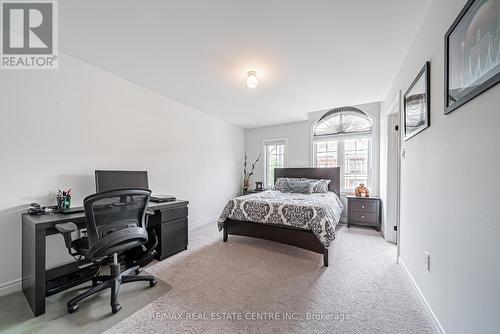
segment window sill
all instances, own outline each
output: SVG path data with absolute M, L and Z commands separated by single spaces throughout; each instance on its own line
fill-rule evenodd
M 353 196 L 355 194 L 354 190 L 350 191 L 344 191 L 340 193 L 340 196 Z

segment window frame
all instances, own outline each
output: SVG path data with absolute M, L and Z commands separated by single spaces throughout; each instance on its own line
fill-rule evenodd
M 264 189 L 269 189 L 275 184 L 267 185 L 267 165 L 268 161 L 267 152 L 267 147 L 273 145 L 284 145 L 283 156 L 283 167 L 281 168 L 286 168 L 288 163 L 288 138 L 276 138 L 274 139 L 266 139 L 262 141 L 262 154 L 263 158 L 262 169 L 263 181 L 262 179 Z
M 337 160 L 339 163 L 337 167 L 340 167 L 340 186 L 341 194 L 348 194 L 353 193 L 355 189 L 345 188 L 345 147 L 344 142 L 347 140 L 364 139 L 368 139 L 368 165 L 367 182 L 366 186 L 370 189 L 372 189 L 373 173 L 372 174 L 373 156 L 373 136 L 366 134 L 362 134 L 358 135 L 342 135 L 326 136 L 318 138 L 313 138 L 312 142 L 313 150 L 312 148 L 313 154 L 312 158 L 313 160 L 313 167 L 317 167 L 317 147 L 316 143 L 320 142 L 337 141 Z
M 348 195 L 354 193 L 354 189 L 345 189 L 345 163 L 344 144 L 339 143 L 346 140 L 359 139 L 369 139 L 368 152 L 368 181 L 366 185 L 369 189 L 373 189 L 374 182 L 376 181 L 376 177 L 374 174 L 374 165 L 377 161 L 374 161 L 374 145 L 376 129 L 374 126 L 375 118 L 371 115 L 359 109 L 370 121 L 372 126 L 371 131 L 325 135 L 315 136 L 315 130 L 317 126 L 321 121 L 324 116 L 333 110 L 327 111 L 318 117 L 317 120 L 310 125 L 310 165 L 317 168 L 317 149 L 316 142 L 337 141 L 337 159 L 339 163 L 338 167 L 340 167 L 340 191 L 341 195 Z M 352 108 L 350 107 L 342 107 L 337 109 L 341 110 L 345 108 Z M 359 108 L 351 107 L 357 109 Z

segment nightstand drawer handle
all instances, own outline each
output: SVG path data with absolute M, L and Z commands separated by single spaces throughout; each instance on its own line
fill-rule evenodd
M 363 220 L 364 218 L 366 217 L 362 215 L 363 216 L 361 216 Z
M 366 207 L 363 205 L 360 207 L 364 209 Z

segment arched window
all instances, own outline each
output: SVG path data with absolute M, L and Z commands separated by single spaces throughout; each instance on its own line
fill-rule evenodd
M 352 192 L 358 185 L 362 183 L 370 187 L 371 148 L 372 128 L 372 121 L 364 112 L 354 107 L 343 107 L 330 110 L 321 117 L 313 128 L 314 163 L 315 167 L 341 167 L 341 190 L 345 192 Z
M 335 135 L 371 133 L 372 129 L 371 121 L 365 113 L 358 109 L 353 107 L 344 107 L 333 109 L 324 114 L 319 120 L 315 128 L 314 133 L 315 137 Z

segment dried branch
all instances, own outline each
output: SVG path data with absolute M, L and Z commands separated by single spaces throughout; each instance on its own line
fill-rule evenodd
M 244 168 L 244 186 L 248 187 L 250 180 L 250 178 L 254 173 L 255 166 L 260 159 L 262 153 L 260 153 L 255 161 L 252 165 L 252 167 L 250 173 L 247 173 L 247 156 L 245 153 Z

